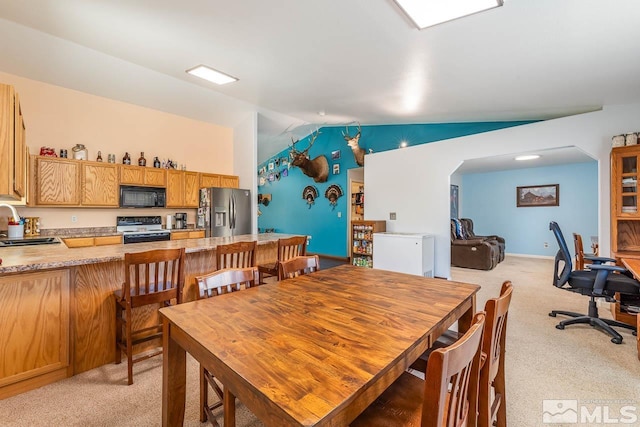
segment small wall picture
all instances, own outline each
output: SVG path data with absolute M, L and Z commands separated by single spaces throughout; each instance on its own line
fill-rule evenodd
M 338 164 L 334 164 L 333 167 L 333 174 L 336 175 L 340 173 L 340 165 Z
M 281 173 L 282 175 L 282 177 L 287 177 L 288 175 L 288 169 L 286 168 L 284 169 L 283 169 Z
M 450 217 L 453 219 L 458 219 L 459 211 L 459 189 L 458 185 L 450 185 Z
M 275 166 L 274 162 L 273 161 L 268 163 L 268 170 L 270 171 L 274 170 Z
M 517 188 L 517 207 L 536 207 L 559 206 L 559 184 L 551 184 L 549 185 L 523 186 Z
M 341 155 L 341 151 L 340 150 L 336 150 L 331 152 L 331 159 L 334 160 L 340 159 Z

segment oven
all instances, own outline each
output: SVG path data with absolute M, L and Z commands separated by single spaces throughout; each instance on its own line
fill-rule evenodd
M 138 243 L 146 242 L 165 241 L 170 240 L 170 232 L 168 231 L 165 233 L 152 233 L 140 232 L 142 233 L 134 232 L 127 232 L 123 233 L 123 244 Z
M 164 241 L 170 240 L 171 237 L 170 230 L 162 228 L 162 218 L 159 216 L 118 216 L 116 230 L 123 234 L 123 243 L 127 244 L 147 242 Z

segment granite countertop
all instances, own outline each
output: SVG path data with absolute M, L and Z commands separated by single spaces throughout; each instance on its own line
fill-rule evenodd
M 156 249 L 185 248 L 187 254 L 215 249 L 218 245 L 236 242 L 257 240 L 259 245 L 276 241 L 280 238 L 286 238 L 294 236 L 289 234 L 265 233 L 263 234 L 253 234 L 230 237 L 220 237 L 164 241 L 156 242 L 86 247 L 80 248 L 67 248 L 65 243 L 34 246 L 8 247 L 0 247 L 0 258 L 3 262 L 0 266 L 0 274 L 34 271 L 45 269 L 61 268 L 89 264 L 124 260 L 124 253 L 133 252 L 139 252 Z

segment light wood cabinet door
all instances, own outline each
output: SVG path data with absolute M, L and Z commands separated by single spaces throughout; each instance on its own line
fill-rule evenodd
M 239 188 L 239 180 L 238 176 L 222 175 L 220 176 L 221 181 L 220 185 L 221 187 L 230 188 Z
M 165 187 L 167 183 L 167 173 L 165 169 L 153 168 L 145 168 L 145 179 L 144 183 L 147 185 L 152 186 Z
M 89 247 L 94 246 L 95 242 L 95 237 L 78 237 L 76 238 L 69 238 L 63 239 L 64 243 L 68 248 L 72 248 Z
M 15 393 L 17 389 L 25 391 L 68 376 L 67 370 L 70 362 L 70 287 L 68 270 L 51 271 L 0 277 L 0 344 L 3 357 L 0 366 L 0 399 Z
M 185 207 L 197 208 L 199 205 L 199 174 L 196 172 L 184 172 L 184 181 L 185 185 L 183 205 Z
M 203 230 L 197 230 L 195 231 L 190 231 L 188 236 L 190 239 L 199 238 L 204 238 L 205 236 L 205 231 Z
M 95 237 L 94 242 L 95 246 L 113 245 L 122 244 L 122 240 L 123 240 L 122 236 L 118 235 L 113 235 L 115 236 L 101 236 Z
M 38 205 L 61 205 L 76 206 L 80 204 L 80 192 L 79 188 L 80 172 L 80 162 L 74 160 L 54 158 L 40 157 L 37 160 L 37 172 L 36 170 L 37 181 L 36 185 L 37 195 L 36 199 Z
M 15 194 L 20 197 L 25 197 L 26 193 L 26 179 L 27 175 L 26 170 L 26 130 L 20 106 L 18 94 L 15 94 L 14 111 L 14 178 L 13 182 Z
M 189 233 L 188 231 L 180 232 L 172 231 L 171 234 L 171 240 L 179 240 L 188 239 L 189 237 Z
M 182 207 L 184 202 L 184 172 L 175 170 L 167 170 L 166 208 L 175 207 Z
M 119 207 L 119 198 L 118 191 L 119 189 L 117 165 L 108 163 L 90 162 L 92 163 L 82 162 L 82 198 L 81 203 L 85 206 L 100 206 Z
M 220 175 L 214 174 L 204 173 L 200 173 L 200 188 L 219 187 L 220 187 L 220 183 L 221 179 Z
M 119 165 L 120 175 L 120 183 L 127 185 L 144 185 L 145 176 L 145 172 L 144 167 L 125 165 Z

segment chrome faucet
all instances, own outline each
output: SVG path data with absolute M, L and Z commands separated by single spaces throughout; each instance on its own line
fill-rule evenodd
M 14 206 L 4 203 L 0 203 L 0 207 L 4 206 L 10 209 L 12 213 L 14 221 L 19 223 L 20 221 L 20 217 L 17 212 Z

